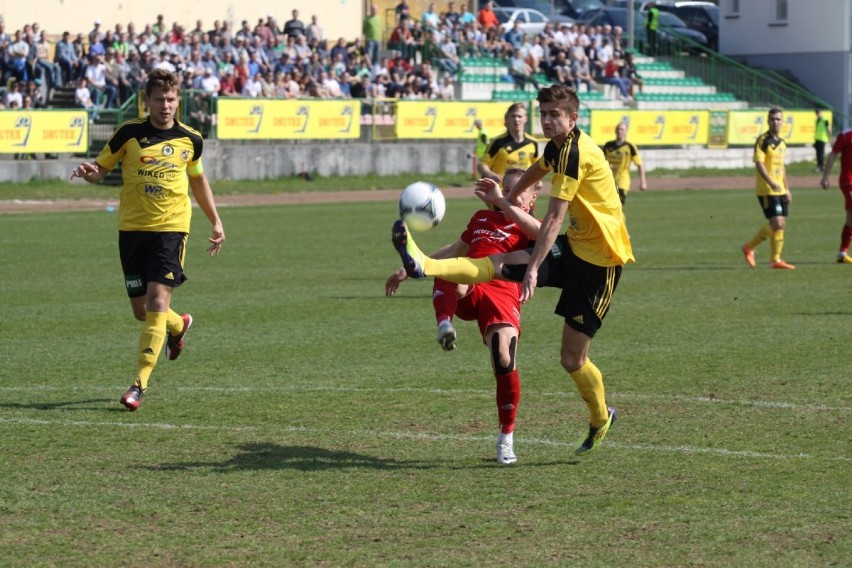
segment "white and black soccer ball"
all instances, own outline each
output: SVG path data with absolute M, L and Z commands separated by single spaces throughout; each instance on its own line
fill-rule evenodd
M 445 197 L 439 188 L 430 183 L 419 181 L 409 185 L 401 192 L 398 203 L 400 218 L 405 222 L 407 227 L 414 231 L 426 231 L 439 224 L 443 218 L 446 211 Z

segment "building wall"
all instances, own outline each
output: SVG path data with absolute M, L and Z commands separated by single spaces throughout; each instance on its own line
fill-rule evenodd
M 791 72 L 809 90 L 848 116 L 843 126 L 850 127 L 849 120 L 852 115 L 852 0 L 787 0 L 788 17 L 785 23 L 778 22 L 775 17 L 776 0 L 739 0 L 739 12 L 733 14 L 731 10 L 732 0 L 720 0 L 720 52 L 754 67 L 762 67 Z
M 182 2 L 163 0 L 123 0 L 119 2 L 99 0 L 33 0 L 26 2 L 19 0 L 0 0 L 0 15 L 6 23 L 6 31 L 11 34 L 25 24 L 36 22 L 52 36 L 59 35 L 64 31 L 89 33 L 96 18 L 102 20 L 101 30 L 112 29 L 117 22 L 124 27 L 132 21 L 139 32 L 146 23 L 155 23 L 157 14 L 163 14 L 166 23 L 180 22 L 189 30 L 195 27 L 196 20 L 202 19 L 205 29 L 210 29 L 214 20 L 229 20 L 237 30 L 242 20 L 248 20 L 253 27 L 258 20 L 272 14 L 280 26 L 291 17 L 292 9 L 298 9 L 300 21 L 309 24 L 312 13 L 318 15 L 318 22 L 324 29 L 326 38 L 332 41 L 341 36 L 350 39 L 360 35 L 364 12 L 364 0 L 291 0 L 284 2 L 269 0 L 186 0 Z

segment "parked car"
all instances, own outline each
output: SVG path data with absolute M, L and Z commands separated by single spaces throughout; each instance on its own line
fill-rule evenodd
M 509 8 L 524 8 L 537 10 L 543 14 L 554 24 L 553 28 L 559 28 L 562 24 L 566 23 L 571 27 L 574 23 L 574 19 L 561 13 L 559 9 L 558 3 L 553 4 L 548 0 L 497 0 L 494 7 Z
M 710 2 L 686 1 L 682 2 L 676 2 L 672 5 L 662 4 L 658 6 L 661 12 L 664 11 L 677 15 L 690 29 L 703 33 L 706 37 L 710 48 L 718 51 L 719 20 L 719 10 L 718 6 Z
M 522 31 L 530 35 L 535 35 L 540 34 L 549 20 L 544 14 L 535 9 L 521 8 L 509 8 L 497 7 L 493 10 L 504 33 L 512 29 L 517 21 Z
M 660 11 L 660 23 L 658 33 L 660 48 L 664 51 L 671 51 L 683 48 L 682 36 L 704 47 L 709 46 L 706 36 L 687 27 L 685 23 L 673 14 Z M 626 8 L 606 7 L 586 14 L 576 22 L 588 25 L 601 25 L 620 26 L 627 35 L 627 21 L 628 17 Z M 641 49 L 646 43 L 645 16 L 640 12 L 634 10 L 634 33 L 637 46 Z
M 583 14 L 601 9 L 606 5 L 600 0 L 554 0 L 554 4 L 559 10 L 563 14 L 576 20 L 582 18 Z

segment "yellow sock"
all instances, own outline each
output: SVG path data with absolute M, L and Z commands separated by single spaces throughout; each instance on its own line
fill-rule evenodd
M 588 358 L 586 362 L 580 369 L 570 373 L 582 398 L 585 400 L 590 412 L 590 425 L 596 428 L 603 426 L 607 421 L 609 417 L 608 410 L 606 404 L 602 373 Z
M 423 268 L 426 275 L 440 278 L 452 282 L 462 284 L 470 284 L 488 282 L 494 278 L 495 270 L 492 261 L 487 257 L 475 259 L 460 257 L 449 259 L 433 259 L 426 257 Z
M 147 387 L 148 380 L 156 364 L 165 340 L 168 315 L 167 313 L 149 311 L 139 339 L 139 349 L 137 363 L 137 378 L 134 384 L 141 387 L 144 391 Z
M 771 236 L 773 232 L 771 227 L 768 223 L 763 226 L 747 244 L 748 248 L 753 250 L 765 240 Z
M 775 262 L 781 260 L 781 253 L 783 248 L 784 242 L 784 230 L 772 231 L 770 240 L 771 254 L 771 262 Z
M 166 328 L 168 333 L 174 336 L 179 335 L 183 330 L 184 326 L 184 322 L 182 317 L 176 312 L 170 308 L 167 314 L 167 321 Z

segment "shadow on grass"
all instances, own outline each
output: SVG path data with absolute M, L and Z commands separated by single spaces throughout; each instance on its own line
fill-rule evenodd
M 514 470 L 515 467 L 499 466 L 493 458 L 484 459 L 476 465 L 466 464 L 431 463 L 415 460 L 402 460 L 378 458 L 363 454 L 339 450 L 333 450 L 311 446 L 285 446 L 269 443 L 253 443 L 238 446 L 238 453 L 228 460 L 217 462 L 197 462 L 167 463 L 156 465 L 140 465 L 136 468 L 154 471 L 189 471 L 199 469 L 206 469 L 221 473 L 252 470 L 268 470 L 291 469 L 309 472 L 314 471 L 339 470 L 349 468 L 387 470 L 427 470 L 431 469 L 454 470 L 466 470 L 482 468 L 493 469 Z M 572 459 L 567 461 L 539 462 L 533 465 L 540 466 L 554 466 L 577 465 L 581 462 Z
M 202 468 L 220 472 L 275 469 L 293 469 L 305 471 L 317 471 L 347 468 L 366 468 L 392 470 L 397 469 L 430 469 L 437 466 L 418 461 L 403 461 L 392 459 L 383 459 L 357 453 L 339 450 L 332 450 L 310 446 L 285 446 L 268 443 L 253 443 L 238 446 L 238 453 L 228 460 L 219 462 L 196 462 L 170 463 L 138 467 L 155 471 L 172 471 L 189 470 Z
M 100 399 L 76 400 L 72 401 L 52 402 L 14 403 L 4 403 L 0 404 L 0 408 L 17 409 L 46 410 L 103 410 L 102 403 L 115 402 L 113 398 L 102 398 Z M 98 406 L 80 406 L 83 405 L 96 404 L 97 402 Z

